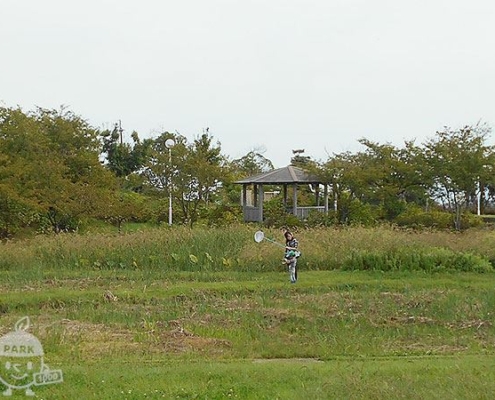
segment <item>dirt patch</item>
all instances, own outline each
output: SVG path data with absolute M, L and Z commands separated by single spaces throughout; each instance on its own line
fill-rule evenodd
M 91 357 L 119 353 L 133 353 L 137 352 L 157 354 L 170 353 L 182 353 L 192 351 L 213 354 L 222 353 L 232 346 L 230 342 L 222 339 L 201 337 L 185 329 L 176 320 L 169 323 L 158 322 L 151 326 L 143 326 L 141 330 L 133 331 L 128 329 L 108 326 L 104 324 L 96 324 L 74 320 L 65 319 L 55 322 L 38 322 L 37 335 L 41 339 L 46 338 L 55 339 L 62 345 L 70 345 L 77 348 L 82 357 Z
M 196 335 L 182 328 L 178 328 L 171 331 L 162 333 L 155 338 L 160 346 L 160 352 L 175 353 L 179 353 L 191 351 L 195 351 L 219 354 L 232 347 L 231 341 L 214 338 L 207 338 Z
M 433 319 L 428 317 L 422 316 L 392 316 L 387 321 L 383 321 L 383 325 L 386 325 L 390 327 L 399 326 L 407 324 L 424 324 L 431 325 L 437 322 Z
M 461 321 L 453 323 L 447 323 L 446 326 L 453 329 L 470 329 L 475 328 L 473 329 L 479 330 L 483 328 L 487 328 L 492 326 L 492 323 L 490 321 L 477 319 L 475 320 Z

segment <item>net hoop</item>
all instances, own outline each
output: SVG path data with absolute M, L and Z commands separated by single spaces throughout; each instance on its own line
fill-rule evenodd
M 255 242 L 259 243 L 263 241 L 264 237 L 264 233 L 262 231 L 258 231 L 254 234 L 254 238 Z

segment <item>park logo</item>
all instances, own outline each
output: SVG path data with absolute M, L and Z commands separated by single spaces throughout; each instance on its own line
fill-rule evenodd
M 44 353 L 43 348 L 39 340 L 34 336 L 26 331 L 30 328 L 30 321 L 28 317 L 22 317 L 15 325 L 15 330 L 6 334 L 0 338 L 0 381 L 7 388 L 2 392 L 3 396 L 12 396 L 13 390 L 24 390 L 26 396 L 36 396 L 32 387 L 63 382 L 63 375 L 61 370 L 50 370 L 48 366 L 44 362 Z

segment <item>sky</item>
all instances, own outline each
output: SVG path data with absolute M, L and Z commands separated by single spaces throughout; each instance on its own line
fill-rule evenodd
M 495 2 L 491 0 L 191 0 L 90 0 L 80 1 L 54 0 L 0 0 L 0 105 L 30 111 L 37 107 L 56 109 L 65 106 L 97 128 L 110 130 L 119 119 L 128 141 L 133 130 L 142 138 L 157 137 L 164 131 L 177 132 L 192 140 L 206 131 L 221 145 L 222 153 L 234 160 L 253 150 L 260 152 L 278 168 L 288 165 L 294 149 L 305 149 L 304 155 L 323 162 L 336 153 L 361 151 L 360 138 L 383 144 L 387 143 L 400 147 L 407 141 L 425 142 L 446 126 L 456 128 L 481 122 L 495 128 Z

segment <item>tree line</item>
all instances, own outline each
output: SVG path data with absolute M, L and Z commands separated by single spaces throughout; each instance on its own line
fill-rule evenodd
M 331 184 L 332 196 L 340 205 L 337 218 L 342 222 L 357 215 L 365 209 L 374 211 L 364 214 L 390 221 L 399 221 L 404 220 L 411 224 L 425 214 L 442 213 L 441 217 L 447 217 L 455 229 L 462 229 L 463 216 L 468 216 L 473 213 L 480 214 L 493 210 L 495 195 L 494 163 L 495 159 L 494 146 L 487 143 L 492 129 L 486 124 L 482 122 L 456 129 L 446 127 L 420 145 L 416 145 L 414 141 L 406 141 L 402 148 L 361 139 L 359 140 L 366 150 L 355 153 L 346 152 L 332 156 L 326 162 L 314 164 L 314 171 Z
M 138 132 L 132 132 L 130 141 L 124 141 L 120 125 L 104 130 L 95 128 L 80 116 L 63 106 L 57 110 L 38 108 L 27 112 L 18 107 L 0 107 L 0 238 L 8 238 L 23 230 L 38 232 L 76 231 L 82 225 L 95 221 L 111 222 L 119 229 L 125 221 L 164 223 L 168 217 L 168 199 L 172 197 L 175 223 L 192 225 L 198 222 L 221 224 L 243 220 L 240 205 L 240 188 L 235 181 L 273 168 L 273 164 L 255 149 L 235 161 L 222 153 L 221 144 L 206 130 L 190 141 L 179 133 L 163 132 L 155 138 L 140 139 Z M 331 155 L 324 162 L 297 155 L 290 162 L 315 174 L 329 187 L 332 210 L 329 216 L 316 214 L 304 223 L 324 224 L 373 223 L 384 221 L 413 223 L 423 213 L 440 212 L 450 217 L 454 228 L 461 229 L 465 211 L 485 213 L 495 200 L 494 161 L 494 147 L 487 144 L 491 130 L 486 124 L 480 123 L 458 129 L 445 128 L 423 144 L 417 145 L 412 141 L 405 142 L 402 148 L 361 139 L 364 150 Z M 301 201 L 316 202 L 309 190 L 298 190 Z M 276 222 L 284 224 L 290 216 L 280 213 Z M 172 148 L 166 144 L 171 138 L 174 144 Z

